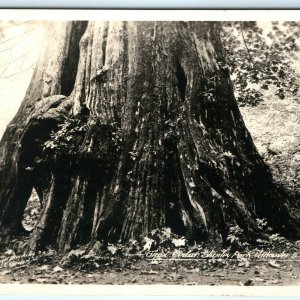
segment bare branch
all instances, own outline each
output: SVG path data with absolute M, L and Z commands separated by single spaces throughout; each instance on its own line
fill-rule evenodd
M 37 64 L 35 63 L 33 64 L 30 65 L 30 66 L 23 70 L 20 70 L 20 71 L 10 75 L 3 77 L 3 79 L 7 79 L 18 75 L 27 71 L 31 68 L 35 66 Z
M 10 47 L 3 49 L 0 50 L 0 53 L 3 52 L 7 51 L 14 47 L 20 43 L 24 41 L 24 39 L 29 37 L 33 32 L 32 31 L 28 31 L 26 32 L 19 35 L 19 36 L 23 35 L 23 38 L 20 40 L 19 40 L 10 46 Z M 1 45 L 1 41 L 0 43 Z

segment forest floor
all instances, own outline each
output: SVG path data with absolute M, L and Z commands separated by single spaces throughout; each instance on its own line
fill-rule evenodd
M 92 271 L 61 268 L 53 265 L 46 264 L 39 266 L 28 266 L 27 264 L 17 269 L 13 269 L 1 271 L 1 283 L 33 283 L 56 284 L 117 284 L 121 285 L 128 284 L 172 284 L 195 285 L 243 285 L 247 286 L 276 285 L 300 285 L 299 272 L 299 262 L 295 263 L 282 263 L 279 269 L 271 267 L 268 263 L 257 263 L 251 267 L 245 268 L 238 267 L 236 263 L 229 263 L 221 268 L 217 267 L 205 268 L 205 264 L 201 261 L 188 262 L 184 261 L 163 261 L 157 265 L 153 266 L 149 261 L 141 260 L 138 262 L 128 262 L 126 267 L 119 268 L 115 266 L 101 266 Z
M 279 247 L 277 251 L 268 249 L 262 250 L 253 249 L 242 253 L 233 253 L 227 250 L 220 251 L 212 250 L 207 251 L 202 248 L 188 247 L 176 247 L 167 252 L 161 251 L 143 251 L 143 253 L 129 254 L 121 253 L 117 247 L 110 245 L 98 255 L 92 250 L 87 252 L 85 248 L 72 251 L 67 256 L 57 256 L 54 252 L 50 251 L 34 256 L 24 256 L 16 255 L 14 251 L 10 249 L 0 255 L 0 283 L 14 283 L 67 284 L 117 284 L 121 285 L 128 284 L 170 284 L 193 285 L 239 285 L 243 286 L 282 285 L 300 285 L 300 257 L 295 255 L 299 253 L 299 244 L 292 252 L 284 250 Z
M 0 250 L 0 283 L 89 284 L 170 284 L 199 285 L 300 285 L 300 243 L 292 243 L 276 235 L 271 235 L 269 244 L 257 249 L 250 249 L 243 251 L 241 255 L 228 250 L 207 250 L 201 246 L 187 247 L 183 240 L 178 237 L 168 237 L 168 245 L 173 244 L 172 249 L 168 253 L 172 256 L 165 256 L 163 248 L 159 250 L 150 248 L 153 240 L 149 239 L 141 245 L 139 251 L 126 252 L 114 245 L 98 246 L 103 250 L 88 249 L 77 249 L 64 256 L 58 256 L 51 250 L 36 256 L 23 256 L 18 254 L 19 248 L 14 246 L 27 240 L 15 241 L 11 247 Z M 300 104 L 292 101 L 268 98 L 256 107 L 241 107 L 245 123 L 251 134 L 258 150 L 270 168 L 276 182 L 298 198 L 300 189 L 300 167 L 299 120 Z M 30 228 L 39 215 L 40 207 L 36 195 L 32 195 L 24 215 L 24 223 Z
M 205 244 L 188 244 L 185 238 L 173 234 L 169 228 L 154 231 L 148 236 L 139 241 L 133 240 L 124 245 L 118 244 L 105 244 L 98 242 L 75 249 L 63 255 L 59 255 L 51 249 L 36 254 L 23 255 L 28 237 L 16 238 L 10 241 L 10 246 L 2 250 L 0 254 L 0 283 L 83 284 L 170 284 L 193 285 L 239 285 L 243 286 L 274 285 L 300 285 L 300 241 L 293 242 L 289 241 L 277 234 L 268 231 L 265 222 L 261 221 L 260 226 L 268 234 L 262 239 L 257 239 L 257 248 L 253 247 L 244 243 L 242 237 L 237 234 L 231 233 L 231 243 L 227 249 L 217 249 Z

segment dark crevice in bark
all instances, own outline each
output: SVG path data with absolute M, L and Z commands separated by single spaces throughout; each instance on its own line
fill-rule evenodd
M 202 223 L 198 218 L 192 205 L 189 197 L 180 160 L 180 153 L 178 149 L 175 135 L 170 139 L 165 140 L 164 146 L 167 154 L 165 178 L 165 184 L 164 188 L 165 190 L 166 208 L 165 212 L 166 216 L 166 226 L 171 228 L 174 233 L 185 236 L 191 241 L 207 240 L 207 233 Z
M 184 70 L 179 61 L 180 60 L 176 60 L 176 76 L 178 83 L 178 87 L 179 93 L 181 100 L 182 104 L 185 100 L 185 96 L 186 92 L 187 79 Z
M 84 244 L 89 242 L 93 239 L 91 235 L 93 226 L 93 216 L 95 208 L 97 196 L 97 191 L 103 189 L 103 183 L 99 182 L 101 177 L 101 175 L 96 172 L 92 172 L 88 180 L 86 191 L 84 197 L 84 203 L 83 207 L 82 216 L 79 222 L 78 227 L 78 232 L 74 240 L 74 244 Z
M 127 238 L 124 238 L 124 233 L 122 229 L 124 223 L 128 212 L 126 208 L 126 203 L 128 202 L 130 189 L 131 179 L 128 175 L 133 167 L 133 162 L 130 158 L 130 156 L 123 154 L 129 152 L 131 148 L 128 144 L 124 148 L 124 152 L 119 159 L 121 167 L 117 174 L 112 175 L 118 177 L 119 177 L 119 193 L 116 195 L 111 194 L 108 198 L 104 203 L 99 203 L 103 208 L 99 214 L 99 218 L 95 230 L 95 238 L 100 240 L 116 242 Z M 107 184 L 98 197 L 98 202 L 102 198 L 105 193 L 107 194 L 109 187 L 112 183 L 106 180 L 106 184 Z
M 102 64 L 104 67 L 106 60 L 106 51 L 107 41 L 109 26 L 109 22 L 107 22 L 107 25 L 106 25 L 104 30 L 103 33 L 102 51 Z
M 167 153 L 168 153 L 166 163 L 165 182 L 166 222 L 166 226 L 171 228 L 175 233 L 181 235 L 185 235 L 186 232 L 181 213 L 180 200 L 181 199 L 188 197 L 187 194 L 182 176 L 180 176 L 181 173 L 177 147 L 173 140 L 167 140 L 164 145 Z
M 127 102 L 128 86 L 128 75 L 127 77 L 129 66 L 128 62 L 129 58 L 129 53 L 128 49 L 129 45 L 128 36 L 128 25 L 126 21 L 123 24 L 123 37 L 122 35 L 123 41 L 123 47 L 124 51 L 122 59 L 122 65 L 121 69 L 122 75 L 122 91 L 121 89 L 120 93 L 122 96 L 120 100 L 121 100 L 122 106 L 120 104 L 120 110 L 123 110 L 126 102 Z M 119 112 L 115 112 L 115 118 L 117 123 L 120 128 L 121 126 L 122 118 Z
M 63 69 L 61 80 L 61 94 L 66 95 L 64 96 L 69 96 L 73 90 L 75 82 L 77 71 L 79 59 L 80 51 L 79 42 L 87 27 L 88 21 L 77 21 L 74 25 L 70 34 L 70 46 L 66 55 L 66 60 Z

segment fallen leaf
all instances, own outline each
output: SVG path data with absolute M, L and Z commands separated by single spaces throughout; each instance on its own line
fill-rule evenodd
M 117 251 L 119 249 L 117 247 L 113 245 L 109 245 L 107 248 L 108 251 L 114 255 Z
M 268 263 L 269 265 L 275 268 L 280 268 L 280 264 L 279 264 L 275 261 L 274 260 L 270 260 Z
M 53 269 L 53 272 L 62 272 L 63 270 L 61 267 L 57 266 Z
M 45 271 L 49 269 L 49 265 L 44 265 L 40 267 L 36 270 L 41 271 Z
M 178 239 L 173 238 L 172 241 L 172 242 L 175 246 L 176 247 L 180 247 L 185 246 L 186 242 L 186 239 L 182 238 Z
M 244 260 L 243 260 L 238 263 L 238 267 L 244 267 L 249 268 L 250 264 L 250 262 L 246 259 Z
M 260 282 L 266 282 L 266 279 L 261 278 L 257 277 L 256 276 L 255 281 Z
M 196 186 L 194 182 L 192 181 L 190 181 L 189 184 L 190 187 L 193 188 Z
M 146 251 L 150 251 L 151 248 L 154 242 L 154 240 L 146 237 L 144 238 L 146 243 L 145 244 L 143 247 L 143 250 Z
M 13 255 L 14 253 L 15 252 L 11 249 L 9 249 L 3 254 L 8 255 Z

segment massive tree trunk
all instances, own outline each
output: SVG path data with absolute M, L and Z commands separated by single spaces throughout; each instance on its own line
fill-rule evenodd
M 36 250 L 50 245 L 63 252 L 79 244 L 97 240 L 120 242 L 141 237 L 156 228 L 168 227 L 192 240 L 208 240 L 217 244 L 224 244 L 230 227 L 238 225 L 249 239 L 255 239 L 257 232 L 256 218 L 266 218 L 275 229 L 293 237 L 299 237 L 299 221 L 289 212 L 282 195 L 274 186 L 268 169 L 260 157 L 244 124 L 234 96 L 230 79 L 224 60 L 216 22 L 65 22 L 50 26 L 49 42 L 37 66 L 21 108 L 6 130 L 0 145 L 0 218 L 2 231 L 12 234 L 21 230 L 22 215 L 32 189 L 36 189 L 43 206 L 41 215 L 30 236 L 29 249 Z

